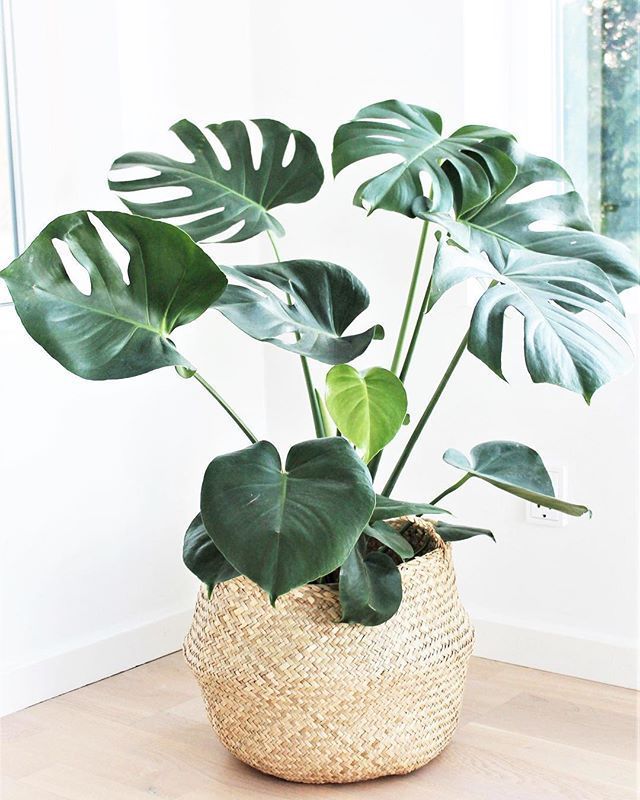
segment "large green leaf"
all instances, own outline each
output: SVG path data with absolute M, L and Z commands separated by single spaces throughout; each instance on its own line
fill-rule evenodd
M 376 505 L 371 519 L 371 523 L 381 520 L 385 520 L 410 514 L 412 515 L 449 514 L 450 512 L 436 506 L 430 504 L 396 500 L 380 495 L 376 495 Z
M 81 211 L 59 217 L 44 229 L 21 256 L 0 273 L 7 284 L 19 315 L 28 333 L 52 356 L 73 373 L 92 380 L 127 378 L 169 365 L 191 366 L 168 338 L 172 330 L 195 319 L 217 299 L 226 285 L 226 278 L 211 259 L 183 232 L 171 225 L 119 212 L 94 212 Z M 128 284 L 117 261 L 95 225 L 97 219 L 128 253 Z M 87 271 L 90 281 L 90 293 L 83 293 L 72 281 L 56 248 L 67 248 L 67 256 L 80 272 Z
M 395 374 L 378 366 L 361 372 L 346 364 L 340 364 L 333 367 L 326 376 L 326 402 L 328 410 L 341 433 L 358 448 L 364 461 L 368 462 L 392 440 L 402 425 L 407 411 L 407 396 L 403 384 Z
M 518 168 L 517 176 L 509 186 L 494 195 L 488 203 L 474 210 L 467 210 L 463 204 L 464 186 L 448 164 L 444 167 L 456 190 L 455 220 L 447 215 L 435 213 L 428 198 L 421 198 L 415 201 L 413 209 L 417 216 L 442 224 L 461 246 L 472 252 L 485 253 L 497 269 L 503 269 L 512 247 L 526 248 L 535 252 L 587 261 L 601 268 L 608 276 L 618 292 L 638 284 L 638 266 L 629 250 L 619 242 L 595 233 L 586 208 L 565 170 L 554 161 L 530 154 L 512 140 L 505 139 L 494 142 Z M 527 196 L 541 191 L 547 191 L 543 196 Z
M 375 626 L 384 623 L 394 615 L 400 606 L 402 598 L 402 586 L 400 572 L 390 556 L 380 552 L 372 552 L 367 554 L 365 540 L 361 539 L 353 549 L 340 569 L 339 591 L 343 622 L 358 623 L 367 626 Z
M 574 504 L 555 497 L 552 482 L 539 454 L 528 446 L 513 441 L 489 441 L 473 447 L 469 458 L 456 449 L 449 449 L 442 455 L 445 462 L 465 472 L 471 477 L 477 477 L 507 492 L 539 505 L 557 510 L 573 516 L 580 516 L 591 511 L 585 506 Z
M 113 163 L 112 170 L 140 167 L 150 168 L 155 174 L 149 177 L 109 181 L 110 188 L 118 193 L 125 205 L 134 213 L 154 219 L 169 219 L 178 221 L 185 216 L 199 215 L 197 219 L 182 222 L 181 227 L 197 242 L 223 233 L 237 223 L 243 223 L 241 228 L 223 241 L 238 242 L 268 230 L 282 236 L 284 228 L 268 211 L 285 203 L 302 203 L 315 196 L 323 183 L 323 171 L 314 144 L 308 136 L 281 123 L 270 119 L 252 120 L 262 136 L 262 149 L 259 167 L 254 166 L 246 124 L 237 120 L 208 125 L 206 129 L 216 138 L 231 162 L 228 169 L 223 166 L 203 131 L 187 120 L 181 120 L 170 128 L 194 157 L 192 161 L 180 161 L 158 154 L 146 152 L 132 152 L 122 156 Z M 178 187 L 188 190 L 187 196 L 161 200 L 141 201 L 129 199 L 128 192 Z M 291 137 L 295 145 L 293 156 L 284 166 L 285 152 Z
M 632 363 L 631 332 L 614 289 L 604 272 L 591 262 L 536 253 L 530 250 L 512 249 L 500 266 L 492 265 L 484 255 L 465 252 L 450 243 L 440 242 L 435 260 L 430 298 L 431 306 L 453 285 L 473 277 L 489 278 L 492 282 L 476 304 L 471 320 L 468 348 L 502 378 L 502 355 L 505 312 L 512 307 L 524 317 L 524 351 L 526 366 L 533 381 L 555 384 L 582 394 L 588 403 L 597 389 L 628 369 Z
M 368 521 L 374 508 L 375 496 L 367 469 L 344 438 L 324 438 L 300 443 L 291 448 L 283 470 L 277 450 L 271 443 L 262 441 L 243 450 L 217 457 L 209 464 L 204 477 L 201 495 L 201 513 L 206 528 L 219 550 L 234 567 L 262 587 L 272 600 L 294 588 L 331 572 L 344 562 Z
M 363 284 L 348 270 L 333 263 L 308 260 L 297 260 L 260 265 L 223 268 L 230 280 L 238 283 L 230 284 L 214 305 L 227 319 L 253 338 L 326 363 L 333 364 L 351 360 L 362 353 L 374 338 L 382 338 L 383 332 L 379 326 L 371 327 L 363 333 L 343 335 L 348 326 L 369 304 L 369 295 Z M 277 294 L 270 286 L 289 295 L 291 304 Z
M 203 524 L 201 515 L 199 513 L 191 523 L 185 534 L 183 548 L 183 560 L 188 569 L 206 585 L 209 592 L 219 583 L 238 577 L 239 573 L 224 557 L 216 547 Z
M 431 209 L 446 212 L 454 202 L 454 191 L 450 178 L 442 167 L 443 160 L 454 170 L 462 186 L 463 208 L 472 209 L 486 202 L 494 191 L 504 189 L 513 179 L 517 171 L 509 157 L 493 145 L 493 138 L 509 136 L 506 132 L 491 127 L 471 125 L 458 129 L 448 137 L 442 136 L 442 120 L 436 112 L 419 106 L 406 104 L 396 100 L 387 100 L 362 108 L 353 120 L 339 127 L 335 135 L 332 158 L 334 175 L 355 162 L 377 155 L 394 155 L 401 159 L 399 163 L 365 182 L 356 191 L 353 202 L 371 211 L 380 208 L 412 216 L 412 202 L 423 193 L 421 178 L 423 173 L 429 178 L 432 189 Z

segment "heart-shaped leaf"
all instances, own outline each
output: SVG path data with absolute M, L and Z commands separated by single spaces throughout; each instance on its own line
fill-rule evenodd
M 376 505 L 371 520 L 372 524 L 379 520 L 386 520 L 406 515 L 412 515 L 449 514 L 450 512 L 436 506 L 430 504 L 396 500 L 380 495 L 376 495 Z
M 357 623 L 367 626 L 375 626 L 384 623 L 394 615 L 400 606 L 402 598 L 402 585 L 400 572 L 392 559 L 386 554 L 379 552 L 366 553 L 366 544 L 362 538 L 353 549 L 340 569 L 339 593 L 342 610 L 342 621 L 348 623 Z
M 430 179 L 432 190 L 431 209 L 446 212 L 453 204 L 454 192 L 449 176 L 442 168 L 443 161 L 449 164 L 461 182 L 464 209 L 472 209 L 486 202 L 494 190 L 503 190 L 513 179 L 517 171 L 507 154 L 493 145 L 493 138 L 509 136 L 506 132 L 491 127 L 470 125 L 459 129 L 448 137 L 442 136 L 442 120 L 436 112 L 419 106 L 406 104 L 396 100 L 386 100 L 361 109 L 353 120 L 341 126 L 335 134 L 332 158 L 334 175 L 355 162 L 380 154 L 400 156 L 401 162 L 363 183 L 354 195 L 354 203 L 371 211 L 380 208 L 412 216 L 412 202 L 423 193 L 420 175 L 424 173 Z
M 218 298 L 226 284 L 226 278 L 211 259 L 183 232 L 171 225 L 119 212 L 79 212 L 60 216 L 44 229 L 21 256 L 0 273 L 8 286 L 18 313 L 28 333 L 54 358 L 70 371 L 84 378 L 99 380 L 131 377 L 165 366 L 191 366 L 168 338 L 172 330 L 197 318 Z M 70 279 L 56 246 L 67 249 L 67 256 L 88 273 L 91 292 L 83 293 Z M 96 226 L 96 219 L 128 253 L 128 282 Z
M 389 548 L 399 556 L 405 560 L 413 557 L 414 551 L 410 543 L 397 531 L 394 528 L 383 521 L 379 521 L 366 527 L 364 532 L 367 536 L 372 538 Z
M 477 477 L 511 494 L 545 507 L 559 510 L 563 513 L 575 516 L 591 513 L 586 506 L 574 504 L 555 497 L 554 489 L 551 480 L 539 454 L 528 446 L 513 441 L 492 441 L 476 445 L 471 451 L 469 458 L 456 449 L 449 449 L 442 455 L 445 462 L 465 472 L 471 477 Z
M 513 247 L 525 248 L 539 253 L 588 261 L 603 269 L 618 292 L 639 284 L 638 266 L 629 250 L 619 242 L 595 233 L 586 208 L 565 170 L 554 161 L 530 154 L 512 140 L 504 139 L 494 142 L 517 167 L 517 176 L 510 185 L 501 192 L 496 192 L 489 202 L 470 212 L 462 206 L 464 187 L 455 171 L 445 164 L 444 168 L 456 190 L 455 219 L 447 215 L 435 213 L 429 200 L 422 198 L 415 201 L 413 210 L 418 217 L 434 221 L 444 226 L 459 244 L 470 252 L 485 253 L 496 268 L 502 270 Z M 543 196 L 526 196 L 539 193 L 542 185 L 554 187 Z
M 468 349 L 503 379 L 502 360 L 504 316 L 508 308 L 515 308 L 524 317 L 524 351 L 526 366 L 533 381 L 555 384 L 581 394 L 588 402 L 599 387 L 628 370 L 632 362 L 631 331 L 622 311 L 619 299 L 605 273 L 591 262 L 536 253 L 528 250 L 512 249 L 499 269 L 480 254 L 465 253 L 456 246 L 441 242 L 435 259 L 430 298 L 431 306 L 452 286 L 471 277 L 485 277 L 493 281 L 476 304 L 470 326 Z
M 407 396 L 403 384 L 395 374 L 383 368 L 376 367 L 360 372 L 347 364 L 340 364 L 333 367 L 326 376 L 326 402 L 329 413 L 339 429 L 359 450 L 364 461 L 368 462 L 392 440 L 402 425 L 407 411 Z
M 331 364 L 352 360 L 363 352 L 374 338 L 382 338 L 383 332 L 379 326 L 372 327 L 362 333 L 343 335 L 348 326 L 369 304 L 369 295 L 363 284 L 348 270 L 335 264 L 309 260 L 298 260 L 252 266 L 223 267 L 229 279 L 235 283 L 229 286 L 215 304 L 216 308 L 237 327 L 257 340 L 270 343 L 289 351 Z M 268 287 L 270 286 L 289 295 L 291 305 Z
M 274 603 L 276 598 L 292 589 L 331 572 L 344 562 L 371 516 L 376 499 L 368 470 L 344 438 L 324 438 L 300 443 L 291 448 L 283 470 L 277 450 L 271 443 L 262 441 L 245 449 L 215 458 L 206 469 L 201 492 L 201 513 L 206 528 L 219 550 L 236 569 L 262 587 Z
M 199 513 L 191 523 L 185 534 L 183 548 L 183 560 L 188 569 L 207 586 L 209 593 L 218 584 L 239 576 L 238 572 L 224 557 L 216 547 L 204 526 L 201 515 Z
M 443 541 L 448 542 L 462 541 L 477 536 L 487 536 L 495 541 L 494 535 L 490 530 L 462 525 L 452 524 L 439 520 L 434 520 L 430 523 L 435 527 L 436 531 Z
M 132 152 L 122 156 L 113 163 L 112 170 L 146 166 L 155 173 L 149 177 L 109 181 L 110 188 L 118 193 L 122 201 L 133 213 L 154 219 L 174 219 L 194 215 L 199 217 L 180 225 L 197 242 L 221 234 L 239 222 L 243 226 L 223 241 L 238 242 L 252 237 L 264 231 L 272 231 L 279 235 L 285 233 L 281 225 L 268 211 L 285 203 L 302 203 L 315 196 L 323 183 L 323 170 L 313 142 L 303 133 L 274 120 L 257 119 L 252 121 L 263 139 L 259 167 L 254 167 L 249 136 L 244 122 L 234 120 L 206 127 L 226 153 L 230 163 L 229 169 L 223 166 L 204 132 L 188 120 L 181 120 L 171 128 L 192 155 L 194 160 L 186 162 L 149 152 Z M 161 189 L 180 187 L 189 193 L 176 198 L 143 202 L 129 199 L 128 193 L 142 190 Z M 285 164 L 286 151 L 291 138 L 295 147 L 292 159 Z

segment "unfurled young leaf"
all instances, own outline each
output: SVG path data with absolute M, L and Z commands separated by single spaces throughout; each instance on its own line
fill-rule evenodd
M 526 500 L 548 508 L 556 509 L 568 515 L 577 516 L 591 513 L 586 506 L 574 504 L 555 497 L 553 485 L 546 469 L 538 453 L 528 446 L 513 441 L 490 441 L 473 447 L 469 458 L 456 449 L 448 449 L 443 456 L 445 462 L 465 472 L 470 476 L 479 478 L 502 490 Z
M 283 349 L 326 363 L 333 364 L 349 361 L 361 354 L 374 339 L 382 338 L 384 334 L 380 326 L 374 326 L 361 333 L 349 334 L 344 331 L 369 304 L 369 295 L 363 284 L 348 270 L 335 264 L 309 260 L 296 260 L 260 265 L 223 268 L 231 283 L 214 305 L 226 318 L 243 331 L 257 340 L 270 343 Z M 291 302 L 280 296 L 274 289 L 287 294 Z
M 494 137 L 509 137 L 505 131 L 485 126 L 471 125 L 460 128 L 447 137 L 442 135 L 442 121 L 437 112 L 391 99 L 362 108 L 353 120 L 339 127 L 335 135 L 332 158 L 334 176 L 353 163 L 378 155 L 393 155 L 399 157 L 399 163 L 363 183 L 356 192 L 353 202 L 371 212 L 379 208 L 413 216 L 412 205 L 415 199 L 423 195 L 421 174 L 433 188 L 430 208 L 435 211 L 449 211 L 454 201 L 454 187 L 448 173 L 442 166 L 444 161 L 453 171 L 462 187 L 462 203 L 465 210 L 477 208 L 486 202 L 492 194 L 507 187 L 515 177 L 516 168 L 507 154 L 493 145 Z
M 383 521 L 378 521 L 366 527 L 364 532 L 367 536 L 376 540 L 390 549 L 403 559 L 409 559 L 413 557 L 414 551 L 410 543 L 394 528 Z
M 357 447 L 363 459 L 367 463 L 392 440 L 402 425 L 406 415 L 407 405 L 407 396 L 402 382 L 390 371 L 377 366 L 360 372 L 345 363 L 333 367 L 326 376 L 326 402 L 329 413 L 343 435 Z
M 220 296 L 226 285 L 226 278 L 207 254 L 186 234 L 174 226 L 125 213 L 81 211 L 59 217 L 48 225 L 24 252 L 0 273 L 8 287 L 21 320 L 28 333 L 54 358 L 70 371 L 83 378 L 98 380 L 132 377 L 165 366 L 192 367 L 168 337 L 173 330 L 197 318 Z M 81 273 L 86 271 L 91 286 L 85 294 L 71 280 L 57 247 L 67 249 L 67 256 Z M 127 253 L 126 280 L 109 244 L 105 242 L 99 229 L 100 223 Z
M 423 515 L 450 514 L 450 512 L 431 504 L 406 501 L 400 501 L 389 498 L 382 495 L 376 495 L 376 505 L 371 519 L 371 523 L 381 520 L 386 520 L 406 515 L 414 515 L 418 516 Z
M 144 166 L 155 174 L 146 177 L 111 179 L 109 185 L 132 212 L 153 219 L 174 220 L 197 242 L 226 232 L 237 223 L 242 223 L 241 227 L 226 238 L 225 242 L 236 242 L 248 239 L 264 231 L 271 231 L 278 235 L 285 233 L 282 225 L 268 212 L 282 204 L 305 202 L 316 195 L 323 183 L 323 170 L 313 143 L 308 136 L 270 118 L 252 120 L 262 140 L 259 167 L 254 166 L 249 136 L 244 122 L 236 120 L 206 126 L 207 132 L 216 139 L 230 162 L 228 168 L 222 164 L 205 133 L 192 123 L 183 119 L 170 128 L 194 157 L 189 162 L 149 152 L 132 152 L 122 156 L 113 163 L 112 171 Z M 130 199 L 129 192 L 161 189 L 180 187 L 188 191 L 187 195 L 169 199 L 160 197 L 143 200 Z M 295 147 L 290 161 L 285 157 L 290 139 Z M 196 219 L 184 222 L 181 218 L 197 214 Z
M 242 450 L 217 457 L 209 465 L 205 473 L 201 494 L 201 514 L 205 526 L 218 549 L 233 566 L 264 589 L 272 600 L 294 588 L 314 580 L 335 570 L 344 562 L 371 516 L 376 501 L 368 470 L 344 438 L 323 438 L 295 444 L 290 450 L 283 468 L 278 452 L 270 442 L 262 441 Z
M 366 544 L 362 538 L 355 546 L 340 569 L 339 590 L 343 622 L 358 623 L 367 626 L 374 626 L 382 624 L 391 618 L 399 608 L 402 598 L 402 585 L 400 572 L 391 557 L 381 552 L 373 552 L 366 554 Z

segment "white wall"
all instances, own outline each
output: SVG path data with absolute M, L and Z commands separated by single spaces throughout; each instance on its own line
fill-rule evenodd
M 427 501 L 459 477 L 439 459 L 448 446 L 465 450 L 482 441 L 501 438 L 522 441 L 539 450 L 549 466 L 565 468 L 570 498 L 590 505 L 594 519 L 569 519 L 563 528 L 547 528 L 526 523 L 524 503 L 484 484 L 471 482 L 445 504 L 466 520 L 495 531 L 499 543 L 476 540 L 455 547 L 460 589 L 477 626 L 477 654 L 624 685 L 635 683 L 638 621 L 638 372 L 600 390 L 589 407 L 577 396 L 553 386 L 532 386 L 524 370 L 520 341 L 521 324 L 513 318 L 505 358 L 510 385 L 503 383 L 472 355 L 465 356 L 396 490 L 396 497 Z M 364 104 L 394 96 L 439 110 L 449 131 L 464 123 L 493 124 L 514 131 L 527 149 L 558 157 L 554 3 L 550 0 L 493 0 L 454 2 L 341 3 L 333 0 L 316 5 L 316 14 L 302 16 L 294 0 L 259 5 L 254 16 L 254 59 L 258 65 L 255 105 L 258 112 L 285 116 L 311 132 L 328 161 L 333 130 Z M 314 255 L 350 267 L 369 286 L 373 299 L 368 319 L 385 325 L 387 341 L 374 344 L 360 360 L 361 365 L 389 364 L 419 233 L 420 223 L 378 211 L 368 218 L 350 203 L 355 186 L 374 169 L 370 164 L 353 168 L 327 184 L 313 206 L 282 213 L 289 234 L 280 249 L 288 256 Z M 426 324 L 408 383 L 411 417 L 418 418 L 465 330 L 471 311 L 465 288 L 443 299 Z M 280 351 L 266 351 L 270 431 L 283 444 L 312 434 L 297 364 Z M 391 454 L 385 455 L 381 475 L 394 460 Z
M 364 104 L 394 96 L 438 109 L 449 131 L 467 121 L 512 127 L 529 148 L 553 153 L 553 62 L 539 55 L 551 52 L 554 34 L 549 1 L 415 2 L 300 2 L 175 3 L 146 0 L 95 5 L 75 0 L 21 0 L 14 8 L 27 237 L 32 237 L 51 216 L 80 207 L 116 207 L 103 182 L 111 157 L 132 148 L 167 148 L 166 127 L 183 115 L 205 122 L 235 117 L 274 116 L 313 135 L 328 171 L 332 131 Z M 1 311 L 2 540 L 3 641 L 10 705 L 17 707 L 176 647 L 187 621 L 195 585 L 180 563 L 181 535 L 197 503 L 200 475 L 211 456 L 244 444 L 204 393 L 165 370 L 129 381 L 95 384 L 71 377 L 37 349 L 7 312 Z M 529 385 L 515 339 L 506 353 L 511 385 L 503 384 L 472 356 L 466 356 L 396 492 L 400 498 L 427 500 L 456 478 L 439 459 L 446 446 L 465 449 L 490 438 L 514 438 L 538 448 L 550 465 L 566 466 L 571 498 L 591 505 L 595 517 L 550 529 L 525 524 L 523 504 L 487 486 L 468 484 L 449 505 L 468 520 L 494 528 L 499 544 L 474 540 L 455 547 L 460 586 L 477 626 L 479 654 L 624 684 L 631 683 L 637 620 L 637 378 L 627 377 L 600 391 L 588 409 L 579 398 L 552 387 Z M 305 206 L 285 207 L 279 215 L 289 234 L 280 246 L 283 256 L 325 258 L 347 266 L 362 278 L 373 295 L 367 320 L 382 321 L 389 335 L 361 359 L 362 365 L 388 364 L 419 233 L 418 223 L 381 211 L 368 218 L 350 202 L 359 177 L 370 173 L 367 164 L 326 183 L 319 197 Z M 290 443 L 313 435 L 298 364 L 289 354 L 245 341 L 219 321 L 203 321 L 183 332 L 184 348 L 230 399 L 285 452 Z M 451 293 L 429 319 L 408 385 L 413 419 L 420 413 L 463 332 L 471 310 L 465 289 Z M 263 242 L 237 248 L 212 247 L 219 260 L 271 258 Z
M 181 380 L 171 368 L 125 381 L 88 382 L 67 373 L 28 338 L 10 308 L 0 308 L 0 492 L 2 640 L 2 695 L 4 712 L 26 705 L 176 649 L 184 636 L 197 584 L 181 563 L 182 533 L 198 509 L 200 480 L 207 464 L 218 453 L 245 446 L 246 439 L 197 383 Z M 185 115 L 203 123 L 251 114 L 251 59 L 235 59 L 236 46 L 249 53 L 247 7 L 209 9 L 205 25 L 193 24 L 204 9 L 202 3 L 115 2 L 98 4 L 72 0 L 20 0 L 13 8 L 26 241 L 30 241 L 53 216 L 80 208 L 118 208 L 105 183 L 112 158 L 130 149 L 169 147 L 168 126 Z M 262 349 L 221 320 L 209 317 L 175 334 L 179 347 L 260 432 L 265 427 Z M 234 61 L 233 80 L 225 79 L 224 61 Z M 253 261 L 252 246 L 241 248 L 241 258 Z M 212 255 L 223 260 L 224 246 L 211 247 Z M 220 37 L 218 26 L 234 33 Z

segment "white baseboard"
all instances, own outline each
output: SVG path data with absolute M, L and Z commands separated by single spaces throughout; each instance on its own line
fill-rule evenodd
M 640 688 L 638 653 L 637 645 L 633 641 L 621 639 L 596 639 L 561 630 L 543 630 L 490 618 L 485 616 L 470 614 L 477 634 L 474 655 L 481 657 L 628 688 Z
M 10 713 L 110 676 L 180 649 L 192 615 L 191 608 L 131 630 L 127 630 L 45 659 L 18 667 L 0 675 L 0 716 Z M 578 636 L 569 632 L 543 630 L 472 614 L 476 635 L 474 655 L 485 658 L 630 688 L 638 688 L 638 654 L 633 642 L 622 640 L 604 640 Z
M 44 659 L 17 667 L 0 675 L 0 716 L 5 715 L 94 682 L 168 654 L 180 649 L 194 610 L 190 609 L 144 624 L 134 629 L 125 630 L 104 638 Z

